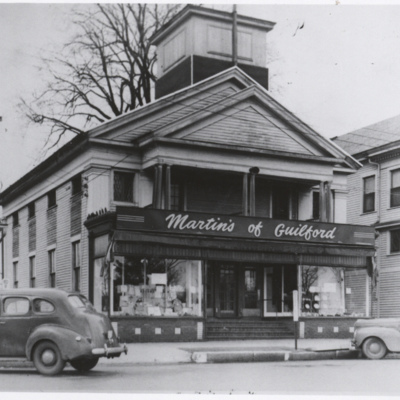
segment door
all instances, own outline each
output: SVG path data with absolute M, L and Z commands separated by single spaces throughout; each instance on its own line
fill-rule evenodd
M 243 317 L 260 317 L 260 297 L 261 292 L 260 288 L 259 269 L 256 267 L 244 267 L 244 300 Z
M 283 316 L 288 316 L 292 315 L 293 307 L 293 299 L 292 294 L 293 290 L 297 290 L 297 266 L 270 266 L 264 268 L 264 316 L 274 316 L 278 315 Z
M 217 268 L 216 297 L 216 315 L 220 317 L 237 317 L 238 299 L 238 275 L 237 271 L 235 267 L 231 265 L 222 265 Z

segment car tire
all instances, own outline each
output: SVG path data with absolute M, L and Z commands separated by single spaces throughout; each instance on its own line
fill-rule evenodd
M 362 351 L 365 356 L 370 359 L 381 359 L 385 357 L 387 353 L 387 348 L 385 344 L 381 339 L 374 337 L 370 337 L 365 340 L 362 346 Z
M 55 343 L 50 341 L 42 341 L 36 345 L 33 351 L 33 357 L 32 357 L 35 368 L 43 375 L 53 376 L 59 374 L 63 370 L 65 366 L 65 362 L 62 358 L 59 349 Z
M 97 364 L 99 359 L 97 358 L 84 358 L 86 359 L 81 359 L 70 361 L 70 365 L 75 369 L 79 371 L 85 372 L 89 371 L 94 368 Z

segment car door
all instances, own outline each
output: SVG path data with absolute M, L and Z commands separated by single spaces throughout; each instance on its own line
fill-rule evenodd
M 11 295 L 1 297 L 0 312 L 0 356 L 17 357 L 21 357 L 25 356 L 25 346 L 31 329 L 30 324 L 32 316 L 30 302 L 29 298 L 25 296 Z

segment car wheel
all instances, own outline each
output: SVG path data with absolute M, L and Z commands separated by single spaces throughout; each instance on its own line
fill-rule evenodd
M 94 368 L 97 364 L 98 362 L 98 358 L 84 358 L 86 359 L 81 359 L 70 361 L 71 366 L 77 370 L 80 371 L 84 372 L 89 371 Z
M 387 348 L 385 344 L 381 339 L 374 337 L 370 337 L 363 342 L 362 349 L 363 353 L 367 358 L 372 359 L 380 359 L 384 357 L 387 353 Z
M 63 370 L 66 362 L 62 359 L 61 354 L 56 344 L 50 341 L 42 341 L 35 346 L 33 353 L 33 362 L 36 369 L 42 374 L 51 376 L 59 374 Z

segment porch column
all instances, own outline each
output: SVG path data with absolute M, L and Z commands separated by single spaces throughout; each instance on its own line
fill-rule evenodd
M 256 199 L 255 184 L 256 176 L 259 172 L 259 168 L 257 167 L 253 167 L 249 169 L 250 174 L 250 178 L 249 199 L 249 209 L 250 207 L 249 215 L 251 216 L 255 216 L 256 210 Z
M 165 208 L 166 210 L 170 210 L 171 208 L 171 167 L 170 165 L 166 165 L 165 168 Z
M 327 222 L 327 220 L 326 215 L 327 217 L 326 210 L 326 199 L 325 184 L 326 183 L 321 181 L 320 184 L 319 196 L 320 216 L 320 221 L 323 222 Z
M 162 170 L 162 166 L 163 165 L 159 164 L 154 167 L 155 168 L 154 173 L 153 194 L 153 208 L 160 209 L 161 209 L 162 201 L 162 174 L 163 176 Z
M 243 176 L 243 180 L 242 199 L 242 211 L 244 216 L 248 216 L 248 173 L 244 173 Z

